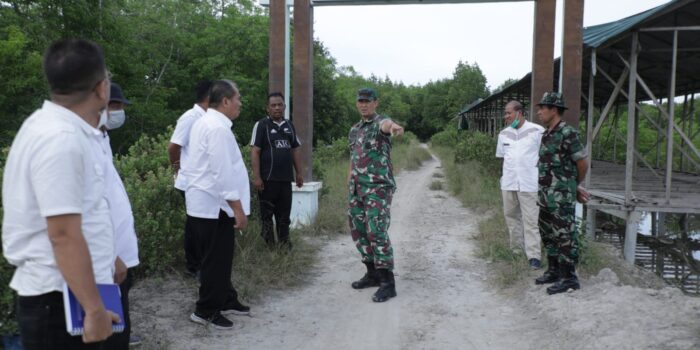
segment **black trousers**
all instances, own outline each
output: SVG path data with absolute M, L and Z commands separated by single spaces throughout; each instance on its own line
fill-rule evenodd
M 85 344 L 82 340 L 82 336 L 71 336 L 66 330 L 65 316 L 63 302 L 63 297 L 61 292 L 53 292 L 42 295 L 27 297 L 19 296 L 17 303 L 17 316 L 22 344 L 24 350 L 48 350 L 71 349 L 104 349 L 105 342 Z
M 235 244 L 235 219 L 229 217 L 224 211 L 220 211 L 218 219 L 207 219 L 188 216 L 192 228 L 198 238 L 202 258 L 200 274 L 201 281 L 199 289 L 199 298 L 196 303 L 196 312 L 200 317 L 209 318 L 237 299 L 238 294 L 231 282 L 232 268 Z
M 185 221 L 184 241 L 184 250 L 185 254 L 186 268 L 189 272 L 194 273 L 200 270 L 201 261 L 200 248 L 198 247 L 197 238 L 193 231 L 189 218 Z M 181 194 L 184 200 L 185 198 L 185 191 L 178 190 Z
M 284 242 L 288 244 L 289 240 L 290 215 L 292 203 L 292 182 L 265 181 L 263 191 L 258 192 L 259 196 L 261 222 L 262 224 L 262 230 L 261 234 L 264 240 L 268 243 L 274 243 L 273 228 L 273 215 L 275 220 L 277 231 L 277 237 L 280 243 Z
M 129 302 L 128 298 L 129 292 L 133 284 L 133 276 L 132 269 L 128 269 L 126 279 L 118 286 L 120 287 L 121 299 L 125 320 L 125 327 L 123 332 L 119 333 L 114 333 L 106 342 L 104 349 L 107 350 L 128 350 L 131 331 L 131 323 L 129 309 Z

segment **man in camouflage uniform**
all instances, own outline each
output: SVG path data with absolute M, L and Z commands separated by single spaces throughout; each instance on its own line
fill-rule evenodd
M 370 287 L 380 287 L 372 297 L 373 302 L 383 302 L 396 295 L 393 271 L 393 251 L 388 234 L 391 200 L 396 186 L 392 170 L 390 136 L 403 134 L 403 128 L 387 117 L 375 113 L 378 104 L 377 93 L 371 87 L 358 90 L 356 106 L 363 118 L 351 128 L 349 135 L 350 157 L 350 165 L 348 177 L 349 195 L 349 206 L 348 213 L 351 236 L 362 257 L 362 262 L 366 265 L 367 273 L 359 280 L 352 283 L 352 288 L 359 289 Z
M 561 92 L 546 92 L 537 106 L 537 116 L 546 128 L 540 144 L 538 168 L 539 174 L 538 185 L 539 227 L 542 240 L 545 247 L 549 265 L 547 271 L 540 277 L 536 279 L 536 284 L 556 283 L 547 288 L 548 295 L 581 289 L 575 271 L 575 265 L 578 261 L 579 245 L 575 224 L 575 201 L 588 202 L 589 195 L 581 184 L 587 172 L 586 150 L 580 141 L 578 131 L 564 122 L 560 117 L 566 109 Z

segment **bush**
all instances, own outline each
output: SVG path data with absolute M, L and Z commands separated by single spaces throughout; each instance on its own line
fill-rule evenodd
M 162 272 L 183 261 L 182 247 L 183 231 L 186 216 L 185 212 L 184 201 L 181 195 L 173 186 L 173 174 L 170 168 L 167 153 L 168 138 L 172 130 L 168 129 L 165 133 L 153 137 L 145 135 L 130 147 L 126 155 L 115 158 L 115 165 L 123 181 L 131 203 L 139 245 L 140 266 L 137 270 L 140 275 Z
M 430 140 L 431 145 L 438 147 L 454 147 L 461 139 L 462 133 L 458 132 L 459 131 L 455 129 L 449 128 L 433 135 Z
M 455 147 L 454 159 L 456 163 L 463 164 L 472 161 L 476 161 L 480 163 L 486 175 L 493 176 L 499 175 L 501 170 L 500 162 L 495 156 L 496 144 L 496 140 L 486 134 L 478 132 L 468 132 Z
M 349 159 L 349 142 L 347 137 L 336 138 L 331 144 L 326 144 L 322 141 L 319 141 L 316 147 L 313 151 L 312 169 L 315 180 L 322 181 L 325 179 L 326 170 L 330 164 Z M 325 188 L 321 190 L 324 194 Z

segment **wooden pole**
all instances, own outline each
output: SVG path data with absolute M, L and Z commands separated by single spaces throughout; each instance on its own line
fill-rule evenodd
M 640 212 L 633 210 L 627 212 L 626 227 L 625 239 L 624 248 L 624 257 L 627 262 L 634 264 L 635 258 L 636 246 L 638 229 L 640 218 Z
M 285 14 L 286 0 L 271 0 L 269 9 L 270 13 L 269 38 L 269 78 L 268 93 L 273 92 L 283 92 L 285 87 L 285 34 L 286 30 L 285 25 Z
M 294 0 L 294 16 L 293 73 L 293 119 L 301 144 L 301 158 L 304 178 L 309 182 L 312 178 L 312 153 L 313 131 L 313 10 L 309 0 Z
M 566 123 L 574 127 L 578 127 L 581 114 L 580 108 L 581 102 L 581 78 L 582 74 L 583 26 L 584 0 L 564 0 L 564 20 L 563 45 L 562 43 L 563 53 L 561 62 L 560 89 L 564 96 L 568 109 L 562 117 Z
M 544 93 L 552 90 L 553 84 L 553 68 L 554 42 L 556 6 L 556 0 L 536 0 L 534 8 L 533 49 L 533 56 L 531 81 L 530 114 L 534 119 L 534 106 L 541 98 Z
M 667 144 L 666 145 L 666 162 L 665 191 L 665 199 L 667 204 L 670 203 L 673 165 L 673 130 L 674 124 L 675 104 L 674 99 L 675 95 L 676 73 L 677 53 L 678 35 L 678 31 L 674 31 L 673 41 L 672 62 L 672 68 L 670 80 L 670 88 L 668 102 L 669 108 L 667 136 L 666 139 Z
M 635 145 L 634 138 L 636 106 L 637 67 L 638 45 L 638 32 L 632 32 L 632 42 L 630 58 L 630 64 L 628 102 L 627 144 L 626 151 L 625 190 L 625 205 L 632 205 L 632 180 L 633 168 L 636 166 L 634 162 L 635 156 L 634 157 Z

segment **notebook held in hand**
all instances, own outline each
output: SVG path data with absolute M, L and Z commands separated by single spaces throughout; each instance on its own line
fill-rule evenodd
M 82 335 L 84 331 L 84 324 L 85 311 L 79 303 L 75 296 L 64 282 L 63 289 L 63 298 L 67 332 L 73 336 Z M 119 316 L 121 322 L 112 324 L 112 332 L 122 332 L 125 326 L 124 321 L 124 315 L 120 297 L 121 296 L 118 284 L 96 284 L 100 295 L 106 309 L 115 313 Z

